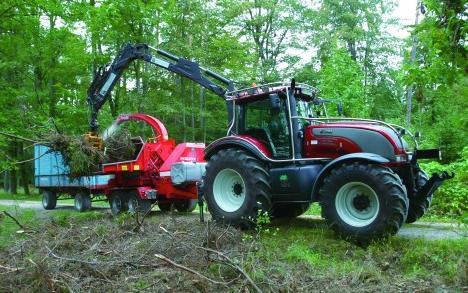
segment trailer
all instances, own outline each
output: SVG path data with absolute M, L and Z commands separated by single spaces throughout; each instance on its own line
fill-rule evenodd
M 168 211 L 174 209 L 181 212 L 190 212 L 194 210 L 199 199 L 199 185 L 205 172 L 204 151 L 205 145 L 201 143 L 193 143 L 187 142 L 176 145 L 174 140 L 169 139 L 166 127 L 157 119 L 147 114 L 123 114 L 118 117 L 114 124 L 114 128 L 130 121 L 142 122 L 150 126 L 153 132 L 152 137 L 145 139 L 138 137 L 132 138 L 132 142 L 135 146 L 135 158 L 131 160 L 101 164 L 101 171 L 76 178 L 70 178 L 68 167 L 65 163 L 61 154 L 44 145 L 35 145 L 35 186 L 40 189 L 43 196 L 42 202 L 44 209 L 54 209 L 58 200 L 63 199 L 74 198 L 75 208 L 79 211 L 89 210 L 93 201 L 108 201 L 113 214 L 128 211 L 132 213 L 139 212 L 148 212 L 156 203 L 162 211 Z
M 45 209 L 55 209 L 58 200 L 63 199 L 68 199 L 71 197 L 75 199 L 75 208 L 79 211 L 83 211 L 91 208 L 91 201 L 103 200 L 103 196 L 109 185 L 109 181 L 114 178 L 114 174 L 95 174 L 72 179 L 69 176 L 69 168 L 64 162 L 62 155 L 58 152 L 52 150 L 48 147 L 44 145 L 35 145 L 34 152 L 35 159 L 34 174 L 34 178 L 35 186 L 42 192 L 42 204 Z

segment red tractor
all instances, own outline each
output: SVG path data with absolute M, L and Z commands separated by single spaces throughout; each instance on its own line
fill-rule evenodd
M 318 118 L 315 109 L 324 105 L 325 101 L 317 97 L 315 88 L 302 84 L 296 85 L 294 81 L 289 84 L 272 84 L 225 93 L 228 106 L 230 125 L 226 136 L 211 143 L 205 150 L 205 158 L 208 162 L 204 179 L 204 194 L 210 213 L 215 220 L 238 226 L 250 226 L 259 214 L 265 212 L 276 218 L 295 217 L 304 213 L 314 201 L 320 203 L 323 217 L 342 236 L 357 240 L 372 240 L 395 234 L 404 223 L 414 222 L 424 214 L 430 205 L 433 194 L 443 181 L 453 176 L 445 172 L 428 177 L 418 164 L 418 159 L 438 158 L 440 154 L 438 149 L 410 151 L 403 135 L 414 136 L 402 127 L 375 120 L 344 118 Z
M 403 127 L 375 120 L 344 118 L 320 118 L 314 108 L 324 106 L 325 101 L 317 97 L 317 89 L 303 85 L 277 83 L 235 91 L 233 81 L 205 68 L 194 62 L 144 44 L 131 45 L 127 44 L 111 65 L 98 71 L 88 91 L 88 101 L 91 107 L 91 115 L 89 140 L 93 141 L 98 128 L 97 115 L 119 78 L 132 61 L 139 59 L 185 77 L 199 84 L 226 100 L 229 124 L 227 136 L 214 141 L 205 149 L 206 171 L 203 181 L 203 191 L 211 215 L 215 220 L 238 226 L 250 226 L 261 212 L 276 217 L 295 217 L 305 212 L 313 201 L 321 204 L 323 217 L 340 234 L 349 238 L 363 240 L 372 240 L 396 233 L 404 222 L 414 222 L 424 214 L 430 205 L 434 191 L 446 180 L 454 176 L 445 172 L 428 177 L 418 165 L 418 159 L 438 158 L 440 153 L 438 149 L 419 150 L 415 138 Z M 403 136 L 413 137 L 415 148 L 411 152 Z M 149 53 L 149 49 L 153 49 L 165 59 L 157 58 Z M 122 184 L 127 184 L 128 178 L 122 178 Z

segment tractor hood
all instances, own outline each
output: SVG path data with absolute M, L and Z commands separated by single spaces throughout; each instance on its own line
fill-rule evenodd
M 394 128 L 382 124 L 368 123 L 362 121 L 350 122 L 344 122 L 338 121 L 336 122 L 329 122 L 307 126 L 305 130 L 304 150 L 307 157 L 323 156 L 332 157 L 337 157 L 348 153 L 363 152 L 378 154 L 392 161 L 399 161 L 407 159 L 408 144 Z

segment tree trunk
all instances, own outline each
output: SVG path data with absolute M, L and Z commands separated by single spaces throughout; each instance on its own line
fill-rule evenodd
M 203 135 L 203 143 L 207 142 L 206 141 L 206 134 L 205 109 L 206 105 L 205 94 L 205 90 L 204 88 L 200 88 L 200 128 L 202 129 Z
M 408 86 L 406 94 L 406 102 L 407 106 L 406 121 L 406 126 L 410 126 L 411 122 L 412 106 L 412 100 L 414 88 L 414 87 L 413 83 L 412 85 Z M 414 64 L 416 57 L 416 50 L 417 42 L 415 34 L 413 32 L 412 41 L 412 46 L 409 63 L 412 65 Z M 419 0 L 417 2 L 415 20 L 415 26 L 419 25 L 418 24 L 419 12 L 421 1 Z
M 23 188 L 25 194 L 28 195 L 30 194 L 29 183 L 29 177 L 30 173 L 29 170 L 30 166 L 30 162 L 26 162 L 28 163 L 24 163 L 19 166 L 20 180 L 21 185 Z M 27 159 L 25 156 L 24 151 L 23 144 L 21 141 L 18 145 L 18 158 L 23 161 Z
M 181 96 L 183 103 L 183 112 L 182 110 L 183 116 L 183 141 L 186 142 L 186 108 L 185 89 L 185 82 L 183 77 L 180 78 L 181 86 Z
M 347 40 L 347 45 L 348 51 L 350 54 L 352 59 L 355 61 L 357 60 L 356 44 L 355 41 L 350 39 L 351 40 Z
M 10 172 L 8 171 L 4 171 L 4 180 L 3 185 L 4 191 L 8 193 L 10 190 Z
M 13 194 L 17 194 L 17 186 L 18 180 L 17 175 L 17 171 L 14 169 L 12 169 L 8 172 L 10 172 L 9 181 L 9 192 Z M 10 145 L 10 156 L 12 159 L 16 159 L 17 157 L 17 143 L 16 141 L 12 141 Z

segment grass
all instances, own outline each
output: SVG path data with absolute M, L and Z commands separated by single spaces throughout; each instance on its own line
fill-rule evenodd
M 14 220 L 4 214 L 3 211 L 6 211 L 18 220 L 22 224 L 28 227 L 36 227 L 38 224 L 36 220 L 36 212 L 31 209 L 21 209 L 17 207 L 13 206 L 8 206 L 0 205 L 0 248 L 5 247 L 12 243 L 18 239 L 23 237 L 22 230 L 14 221 Z
M 141 271 L 134 272 L 138 278 L 130 279 L 126 267 L 115 268 L 106 265 L 106 261 L 112 262 L 128 255 L 143 255 L 148 252 L 149 264 L 154 253 L 161 253 L 214 279 L 234 280 L 238 276 L 230 267 L 217 262 L 207 262 L 201 252 L 191 249 L 186 252 L 181 251 L 185 242 L 192 237 L 196 245 L 214 240 L 221 250 L 230 255 L 254 280 L 265 291 L 273 290 L 308 291 L 318 289 L 325 291 L 341 288 L 345 291 L 382 291 L 447 290 L 459 290 L 468 281 L 465 254 L 468 249 L 468 239 L 442 240 L 412 239 L 397 237 L 374 243 L 364 248 L 337 238 L 333 232 L 320 220 L 302 218 L 266 223 L 256 230 L 244 232 L 237 230 L 212 227 L 206 230 L 194 215 L 169 214 L 165 216 L 159 213 L 145 220 L 143 232 L 135 233 L 132 228 L 135 220 L 126 213 L 116 218 L 101 210 L 79 213 L 65 209 L 42 213 L 37 210 L 22 209 L 12 206 L 0 206 L 0 210 L 7 210 L 22 223 L 41 232 L 33 234 L 17 234 L 20 229 L 10 218 L 0 216 L 0 247 L 4 249 L 10 248 L 10 252 L 4 253 L 0 263 L 13 265 L 13 260 L 8 260 L 8 255 L 24 245 L 29 247 L 25 256 L 17 256 L 21 259 L 21 266 L 31 265 L 27 258 L 44 262 L 48 274 L 58 273 L 54 278 L 65 278 L 80 267 L 79 263 L 73 265 L 55 261 L 50 257 L 40 244 L 35 245 L 34 241 L 56 241 L 49 246 L 56 247 L 59 255 L 97 259 L 104 263 L 99 269 L 112 271 L 115 276 L 115 286 L 121 286 L 121 290 L 143 289 L 154 283 L 155 274 L 162 279 L 159 289 L 169 288 L 182 290 L 197 277 L 168 266 L 148 270 L 144 265 Z M 78 272 L 77 278 L 94 282 L 96 290 L 105 284 L 100 281 L 101 276 L 95 267 Z M 241 279 L 233 284 L 232 291 L 243 291 L 245 284 Z M 216 291 L 217 288 L 197 282 L 193 286 L 201 286 L 201 291 Z M 162 232 L 161 225 L 175 234 L 170 237 Z M 219 233 L 209 236 L 211 230 L 216 228 Z M 223 237 L 233 237 L 231 242 L 227 242 Z M 238 241 L 235 235 L 241 235 Z M 32 275 L 23 275 L 26 279 Z
M 26 195 L 23 191 L 22 189 L 19 189 L 17 194 L 14 194 L 8 193 L 4 191 L 0 191 L 0 199 L 5 200 L 10 200 L 35 201 L 39 201 L 42 199 L 36 189 L 32 189 L 30 195 Z
M 265 261 L 272 260 L 279 263 L 287 262 L 291 264 L 303 263 L 312 274 L 337 275 L 343 274 L 354 275 L 358 272 L 367 278 L 390 282 L 391 276 L 401 275 L 402 279 L 411 280 L 435 278 L 438 282 L 450 284 L 460 284 L 467 281 L 467 266 L 465 254 L 468 249 L 468 238 L 435 240 L 394 237 L 387 240 L 371 244 L 367 247 L 360 247 L 342 240 L 338 240 L 332 231 L 325 227 L 320 222 L 307 219 L 296 219 L 286 223 L 276 224 L 275 233 L 264 233 L 261 238 L 261 247 L 258 251 L 256 257 Z

